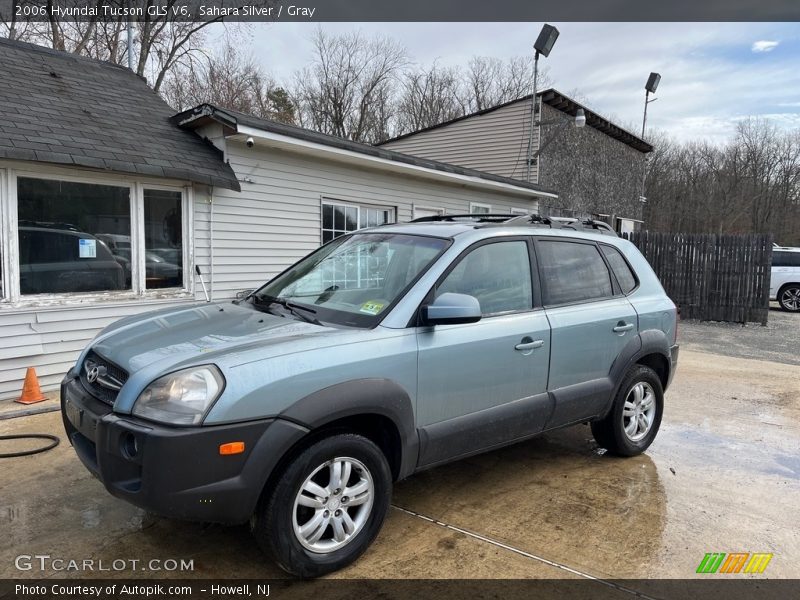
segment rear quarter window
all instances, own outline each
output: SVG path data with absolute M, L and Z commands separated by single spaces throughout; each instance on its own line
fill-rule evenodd
M 612 246 L 602 245 L 601 247 L 623 293 L 627 295 L 637 287 L 637 279 L 629 264 L 618 249 Z

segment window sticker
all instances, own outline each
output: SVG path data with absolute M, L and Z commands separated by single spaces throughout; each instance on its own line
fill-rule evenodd
M 368 301 L 363 303 L 359 311 L 370 315 L 376 315 L 385 307 L 384 303 L 375 301 Z
M 92 239 L 85 239 L 81 238 L 79 241 L 79 258 L 97 258 L 96 240 Z

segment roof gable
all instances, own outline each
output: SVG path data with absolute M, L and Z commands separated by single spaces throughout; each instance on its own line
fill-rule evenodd
M 179 179 L 240 190 L 235 174 L 218 150 L 192 133 L 177 128 L 170 121 L 173 110 L 136 74 L 120 66 L 20 42 L 0 38 L 0 158 L 26 160 L 94 168 L 126 173 Z

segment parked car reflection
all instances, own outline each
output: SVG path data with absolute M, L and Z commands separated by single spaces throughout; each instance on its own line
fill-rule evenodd
M 20 293 L 27 294 L 62 293 L 119 290 L 126 289 L 127 283 L 124 268 L 106 246 L 94 236 L 83 232 L 46 225 L 41 227 L 19 226 L 20 268 Z M 82 245 L 86 249 L 82 257 L 80 249 Z M 85 240 L 90 243 L 82 244 L 80 240 Z

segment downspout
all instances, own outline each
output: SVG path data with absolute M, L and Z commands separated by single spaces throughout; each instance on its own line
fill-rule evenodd
M 211 301 L 214 301 L 214 284 L 215 280 L 214 271 L 214 221 L 213 217 L 214 209 L 214 203 L 213 198 L 214 190 L 214 186 L 211 186 L 209 200 L 210 207 L 209 214 L 209 257 L 210 263 L 209 267 L 210 277 L 209 285 L 210 289 L 210 295 Z

